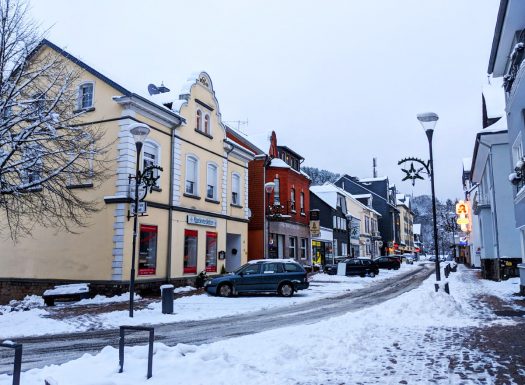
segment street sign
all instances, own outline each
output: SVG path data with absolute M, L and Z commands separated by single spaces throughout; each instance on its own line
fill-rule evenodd
M 140 184 L 138 193 L 139 201 L 143 200 L 147 194 L 147 186 L 144 184 Z M 134 180 L 130 180 L 129 187 L 129 199 L 130 197 L 133 201 L 135 197 L 135 186 L 136 184 Z
M 143 201 L 139 201 L 138 206 L 138 214 L 142 215 L 146 213 L 147 211 L 147 203 Z M 130 203 L 130 216 L 134 216 L 135 206 L 135 204 L 134 203 Z

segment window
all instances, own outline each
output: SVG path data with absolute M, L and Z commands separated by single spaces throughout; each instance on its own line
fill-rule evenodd
M 68 187 L 79 187 L 83 186 L 92 185 L 93 181 L 92 180 L 94 163 L 95 153 L 94 147 L 92 144 L 89 149 L 84 151 L 80 154 L 75 154 L 71 152 L 69 154 L 70 161 L 74 162 L 68 167 Z
M 143 146 L 143 171 L 148 167 L 153 166 L 159 166 L 159 146 L 151 141 L 146 141 Z M 155 177 L 159 176 L 159 170 L 156 169 L 149 172 L 149 176 Z M 159 181 L 157 181 L 158 186 Z
M 209 135 L 211 134 L 211 125 L 210 118 L 209 114 L 206 114 L 204 118 L 204 132 Z
M 186 178 L 185 193 L 196 196 L 198 195 L 198 159 L 193 156 L 188 156 L 186 160 Z
M 294 237 L 290 237 L 289 240 L 289 257 L 292 258 L 296 258 L 296 238 Z
M 300 258 L 302 259 L 306 259 L 307 257 L 307 239 L 305 238 L 301 238 L 300 251 Z
M 263 267 L 262 272 L 264 274 L 281 273 L 285 272 L 284 271 L 282 263 L 264 263 L 262 267 Z
M 234 205 L 240 205 L 240 175 L 235 173 L 233 174 L 232 175 L 232 202 L 230 202 Z
M 370 218 L 367 216 L 365 216 L 365 233 L 369 234 L 370 232 Z
M 338 243 L 337 239 L 334 239 L 333 242 L 333 252 L 335 256 L 336 256 L 340 255 L 338 251 Z
M 39 183 L 42 177 L 43 165 L 42 158 L 44 154 L 41 147 L 37 144 L 33 144 L 25 148 L 22 155 L 23 159 L 23 163 L 21 167 L 21 172 L 22 184 L 27 186 L 28 190 L 40 189 L 41 187 Z
M 156 273 L 157 240 L 157 226 L 144 225 L 140 225 L 139 257 L 138 271 L 138 275 L 155 275 Z
M 217 272 L 217 233 L 213 232 L 206 232 L 206 255 L 205 268 L 206 272 Z
M 305 198 L 304 192 L 301 192 L 300 195 L 300 212 L 304 214 L 305 213 L 304 202 L 305 204 L 304 200 L 304 196 Z
M 87 109 L 93 107 L 94 99 L 93 97 L 94 85 L 93 83 L 84 83 L 79 86 L 78 99 L 78 109 Z
M 213 164 L 209 163 L 207 169 L 207 193 L 206 198 L 212 200 L 217 200 L 217 166 Z
M 295 188 L 291 188 L 291 210 L 295 212 L 296 208 L 295 201 Z
M 341 255 L 343 256 L 347 256 L 347 244 L 345 242 L 341 242 Z
M 300 265 L 299 265 L 296 263 L 285 263 L 284 266 L 284 270 L 287 272 L 303 272 L 303 270 Z
M 196 112 L 196 130 L 202 131 L 202 112 L 199 108 Z
M 275 178 L 274 181 L 275 184 L 274 189 L 274 205 L 279 205 L 280 203 L 280 187 L 279 178 Z
M 194 230 L 185 230 L 184 253 L 184 257 L 183 272 L 186 274 L 197 273 L 197 256 L 198 236 L 198 232 Z
M 333 216 L 333 229 L 336 229 L 337 227 L 337 217 L 335 216 Z

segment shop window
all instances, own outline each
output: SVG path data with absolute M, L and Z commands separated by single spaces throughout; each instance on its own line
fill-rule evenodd
M 94 101 L 94 84 L 90 82 L 91 83 L 85 83 L 80 85 L 78 91 L 78 109 L 87 109 L 93 107 Z
M 292 258 L 296 258 L 296 238 L 294 237 L 290 237 L 289 240 L 289 257 Z
M 184 258 L 183 273 L 188 274 L 192 273 L 196 274 L 197 270 L 197 260 L 198 232 L 194 230 L 185 230 L 184 253 Z
M 145 225 L 140 225 L 139 257 L 138 266 L 138 275 L 156 275 L 157 244 L 157 239 L 158 231 L 157 226 Z
M 217 272 L 217 233 L 213 232 L 206 232 L 206 259 L 205 268 L 206 272 Z
M 306 259 L 307 257 L 307 239 L 305 238 L 301 238 L 300 251 L 300 258 L 302 259 Z

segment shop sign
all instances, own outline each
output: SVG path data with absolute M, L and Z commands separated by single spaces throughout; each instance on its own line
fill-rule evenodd
M 321 235 L 320 226 L 320 221 L 318 220 L 311 220 L 310 223 L 310 233 L 311 237 L 318 237 Z
M 216 227 L 218 222 L 214 219 L 202 217 L 200 217 L 192 215 L 187 215 L 187 223 L 190 224 L 204 226 L 212 227 Z
M 468 232 L 468 226 L 470 222 L 469 218 L 468 217 L 469 211 L 469 207 L 468 202 L 466 202 L 462 200 L 460 200 L 456 205 L 456 210 L 457 218 L 456 222 L 460 225 L 462 231 L 466 232 L 467 230 Z
M 144 201 L 139 201 L 138 204 L 138 214 L 142 215 L 146 214 L 147 210 L 147 203 Z M 135 209 L 135 205 L 136 204 L 132 203 L 130 205 L 130 217 L 134 216 Z

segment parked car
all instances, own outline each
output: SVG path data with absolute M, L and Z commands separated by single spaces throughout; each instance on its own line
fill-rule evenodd
M 409 264 L 413 264 L 415 259 L 414 255 L 412 254 L 404 254 L 403 257 L 404 258 L 406 263 Z
M 227 297 L 241 293 L 274 292 L 285 297 L 289 297 L 299 290 L 307 289 L 309 285 L 306 271 L 301 265 L 293 260 L 273 259 L 266 259 L 262 260 L 253 260 L 242 266 L 232 273 L 208 280 L 205 284 L 205 289 L 209 294 Z
M 437 261 L 436 260 L 436 257 L 433 255 L 429 257 L 428 260 L 428 261 L 433 262 Z
M 375 259 L 374 261 L 378 266 L 379 268 L 388 269 L 388 270 L 392 269 L 396 270 L 400 268 L 401 262 L 400 258 L 396 256 L 383 256 Z
M 354 275 L 358 275 L 362 277 L 368 276 L 373 277 L 379 273 L 379 269 L 377 265 L 372 260 L 364 258 L 348 258 L 339 263 L 346 264 L 345 274 L 346 276 Z M 338 264 L 329 264 L 324 267 L 324 271 L 328 274 L 333 275 L 337 274 Z

